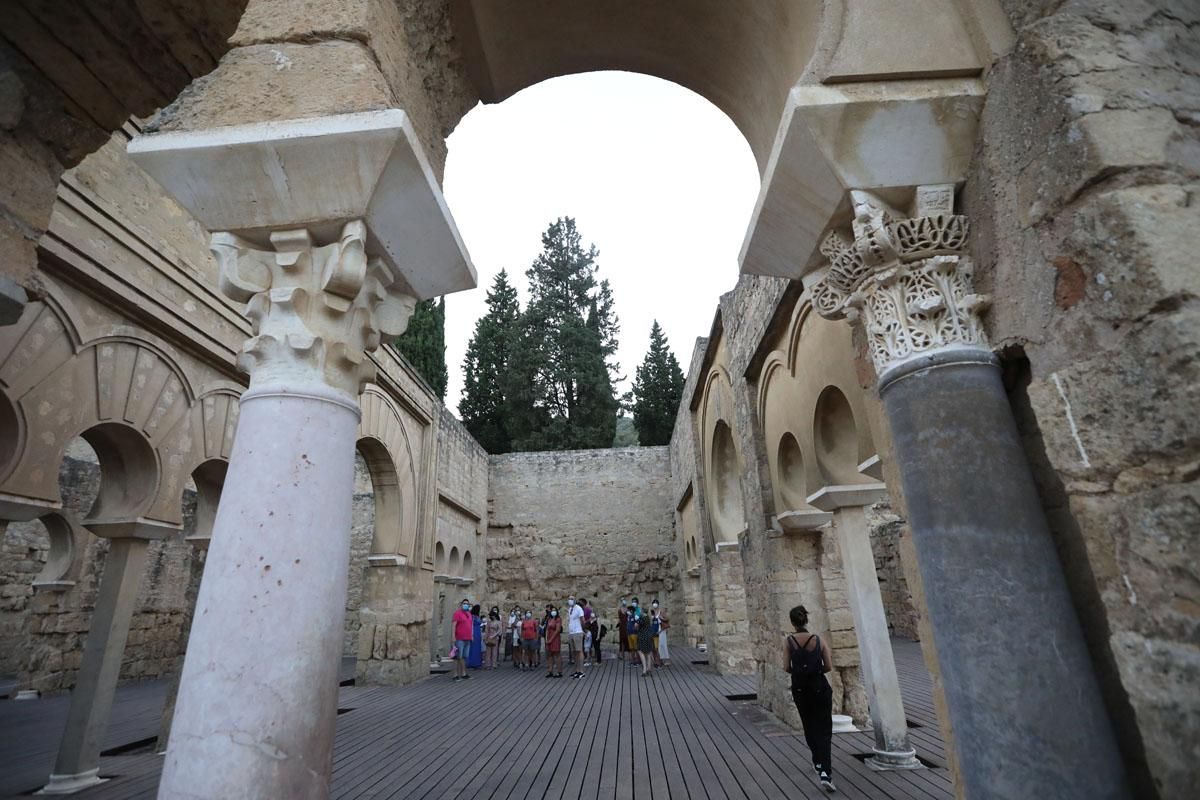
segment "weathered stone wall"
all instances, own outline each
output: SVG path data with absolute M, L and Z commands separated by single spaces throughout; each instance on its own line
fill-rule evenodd
M 670 456 L 666 446 L 601 450 L 509 454 L 490 457 L 487 588 L 484 598 L 488 605 L 539 607 L 551 602 L 562 607 L 570 594 L 589 599 L 610 631 L 603 644 L 606 649 L 616 648 L 614 629 L 619 598 L 637 596 L 646 605 L 655 597 L 676 620 L 684 608 L 674 539 L 674 500 L 671 496 Z
M 875 566 L 889 629 L 892 635 L 919 641 L 918 624 L 919 615 L 907 582 L 901 555 L 901 540 L 910 535 L 905 521 L 894 513 L 889 504 L 882 503 L 867 508 L 867 517 L 870 528 L 870 538 L 875 560 Z
M 358 612 L 362 605 L 364 576 L 374 534 L 375 518 L 374 492 L 367 464 L 361 453 L 356 453 L 352 524 L 351 531 L 351 551 L 348 578 L 348 587 L 344 625 L 343 656 L 352 656 L 358 654 L 358 635 L 361 623 Z
M 1199 759 L 1194 732 L 1200 728 L 1200 537 L 1200 415 L 1200 275 L 1195 258 L 1200 206 L 1195 200 L 1200 174 L 1200 6 L 1190 2 L 1019 2 L 1002 0 L 1016 32 L 1016 46 L 990 72 L 981 136 L 963 201 L 972 220 L 977 286 L 992 295 L 988 332 L 1015 372 L 1027 371 L 1014 396 L 1029 453 L 1126 760 L 1141 796 L 1184 797 L 1195 791 Z

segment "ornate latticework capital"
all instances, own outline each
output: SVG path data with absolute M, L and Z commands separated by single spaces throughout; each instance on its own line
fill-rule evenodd
M 829 264 L 826 274 L 813 287 L 813 305 L 824 318 L 862 321 L 878 376 L 916 357 L 951 349 L 989 349 L 980 316 L 989 299 L 972 291 L 973 264 L 966 251 L 969 229 L 967 217 L 953 213 L 953 186 L 918 187 L 912 216 L 902 215 L 875 196 L 863 191 L 851 191 L 854 213 L 851 238 L 841 231 L 830 232 L 820 247 Z
M 357 220 L 345 223 L 336 242 L 317 246 L 307 229 L 280 230 L 269 234 L 273 250 L 264 250 L 231 233 L 213 233 L 210 247 L 220 266 L 220 287 L 228 297 L 247 304 L 244 313 L 253 325 L 253 335 L 243 347 L 238 366 L 250 373 L 253 383 L 301 386 L 317 381 L 356 397 L 364 383 L 374 378 L 374 365 L 366 356 L 380 345 L 381 335 L 395 336 L 404 332 L 417 300 L 398 289 L 396 277 L 380 259 L 366 256 L 366 226 Z

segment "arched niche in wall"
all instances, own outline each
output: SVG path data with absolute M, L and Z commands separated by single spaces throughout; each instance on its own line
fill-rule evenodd
M 723 348 L 718 348 L 717 362 L 711 369 L 705 383 L 701 421 L 702 442 L 705 472 L 705 498 L 714 546 L 737 542 L 738 536 L 746 527 L 744 505 L 741 482 L 741 460 L 733 430 L 734 410 L 732 384 L 723 364 L 725 356 Z
M 723 420 L 719 420 L 715 425 L 710 446 L 711 454 L 710 493 L 714 535 L 719 542 L 736 542 L 738 535 L 745 527 L 745 517 L 740 478 L 740 465 L 731 427 Z
M 220 459 L 210 459 L 203 462 L 193 470 L 190 479 L 195 495 L 195 519 L 193 531 L 187 536 L 187 540 L 198 546 L 206 546 L 211 540 L 220 499 L 227 472 L 228 462 Z
M 440 574 L 446 574 L 447 566 L 447 556 L 444 544 L 439 540 L 435 546 L 434 560 L 435 566 L 435 571 Z
M 796 509 L 806 507 L 808 495 L 803 453 L 795 436 L 789 431 L 780 438 L 776 453 L 777 474 L 775 478 L 778 495 L 787 509 Z
M 858 429 L 853 411 L 848 400 L 842 390 L 835 386 L 826 386 L 819 395 L 814 412 L 813 425 L 813 438 L 817 463 L 824 485 L 844 485 L 862 482 L 862 477 L 859 472 Z
M 416 546 L 419 521 L 418 481 L 420 436 L 416 422 L 408 418 L 390 397 L 377 387 L 370 386 L 361 395 L 362 420 L 359 429 L 358 451 L 366 462 L 372 485 L 375 507 L 375 528 L 370 551 L 371 563 L 383 563 L 389 556 L 403 564 L 412 559 Z
M 472 559 L 471 552 L 468 550 L 464 552 L 462 562 L 462 575 L 469 578 L 472 574 Z
M 100 484 L 94 503 L 83 521 L 84 526 L 93 529 L 132 521 L 141 516 L 154 497 L 158 485 L 159 473 L 157 454 L 140 431 L 119 423 L 101 423 L 85 430 L 79 434 L 94 450 L 100 466 Z
M 357 441 L 357 449 L 366 466 L 372 489 L 374 506 L 374 529 L 369 553 L 373 556 L 384 555 L 399 555 L 403 546 L 402 512 L 404 503 L 401 494 L 397 472 L 390 454 L 382 442 L 374 438 L 362 438 Z
M 461 563 L 460 554 L 457 546 L 452 546 L 449 555 L 447 566 L 447 571 L 449 575 L 457 577 L 461 576 Z

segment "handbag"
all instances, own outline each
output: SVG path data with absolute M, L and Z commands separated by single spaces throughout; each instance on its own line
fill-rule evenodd
M 458 655 L 458 645 L 454 644 L 451 648 L 448 655 L 449 659 L 456 659 Z

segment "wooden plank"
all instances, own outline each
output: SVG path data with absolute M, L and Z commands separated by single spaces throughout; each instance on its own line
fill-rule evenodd
M 725 699 L 755 691 L 755 677 L 719 675 L 710 667 L 690 664 L 699 654 L 679 646 L 672 666 L 640 679 L 640 670 L 613 658 L 589 669 L 581 681 L 545 679 L 542 672 L 474 671 L 466 684 L 439 676 L 405 687 L 342 687 L 338 707 L 354 709 L 337 720 L 331 796 L 338 798 L 478 798 L 482 800 L 628 800 L 713 800 L 824 796 L 811 773 L 809 752 L 799 736 L 757 704 Z M 49 772 L 69 699 L 60 697 L 31 703 L 0 703 L 0 796 L 36 788 Z M 834 770 L 841 797 L 851 800 L 952 800 L 953 788 L 946 769 L 875 773 L 852 755 L 871 751 L 869 732 L 834 736 Z M 909 718 L 925 726 L 909 731 L 920 753 L 944 758 L 944 747 L 932 708 L 932 686 L 916 644 L 898 642 L 896 659 Z M 137 741 L 156 734 L 166 681 L 120 687 L 105 747 Z M 119 777 L 77 795 L 83 800 L 154 797 L 163 759 L 141 752 L 103 759 L 102 771 Z M 13 767 L 29 757 L 44 760 L 11 790 Z

